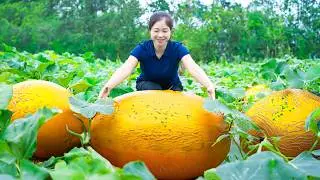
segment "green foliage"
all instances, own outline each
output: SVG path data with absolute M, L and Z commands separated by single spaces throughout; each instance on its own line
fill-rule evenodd
M 44 179 L 48 177 L 48 172 L 44 169 L 37 166 L 31 162 L 26 159 L 31 158 L 36 149 L 36 145 L 37 133 L 42 124 L 55 115 L 59 111 L 45 108 L 42 108 L 34 114 L 17 120 L 8 125 L 1 127 L 0 136 L 0 166 L 1 168 L 0 173 L 10 175 L 10 177 L 20 177 L 24 179 L 32 179 L 37 178 Z M 10 121 L 10 116 L 0 119 L 6 122 Z M 2 109 L 1 112 L 9 112 L 8 110 Z
M 241 141 L 248 144 L 252 141 L 261 140 L 249 134 L 247 130 L 259 130 L 244 113 L 249 106 L 263 96 L 257 96 L 253 99 L 245 99 L 246 89 L 257 84 L 264 84 L 274 90 L 293 87 L 297 84 L 303 89 L 320 93 L 319 60 L 301 60 L 286 56 L 281 59 L 267 59 L 262 62 L 256 63 L 244 62 L 240 60 L 235 63 L 230 63 L 226 60 L 219 63 L 199 64 L 217 85 L 217 101 L 207 100 L 204 105 L 207 110 L 213 112 L 222 112 L 230 126 L 229 131 L 218 138 L 216 142 L 212 142 L 212 146 L 225 138 L 230 138 L 232 143 L 231 150 L 223 164 L 214 169 L 209 170 L 204 173 L 204 179 L 227 179 L 232 176 L 250 180 L 251 175 L 256 178 L 269 179 L 267 178 L 285 179 L 289 178 L 304 179 L 311 177 L 319 178 L 318 170 L 309 167 L 318 167 L 319 160 L 315 158 L 319 156 L 319 151 L 305 152 L 292 161 L 282 155 L 274 144 L 280 139 L 274 138 L 263 138 L 258 144 L 251 146 L 248 150 L 261 152 L 262 148 L 269 150 L 270 152 L 257 153 L 251 156 L 243 151 Z M 56 111 L 43 110 L 31 116 L 10 123 L 12 112 L 5 109 L 12 95 L 12 86 L 1 84 L 0 89 L 2 101 L 0 112 L 0 178 L 60 179 L 71 178 L 110 179 L 155 179 L 143 162 L 132 162 L 126 165 L 121 169 L 112 166 L 110 162 L 97 153 L 89 146 L 90 136 L 90 130 L 86 129 L 85 133 L 79 134 L 69 131 L 72 134 L 82 138 L 82 148 L 75 148 L 61 157 L 51 157 L 48 161 L 36 163 L 29 161 L 35 149 L 36 138 L 39 127 Z M 0 79 L 2 83 L 12 84 L 29 79 L 42 79 L 57 83 L 69 89 L 76 95 L 70 99 L 71 108 L 75 113 L 79 113 L 91 119 L 97 113 L 109 113 L 113 111 L 113 101 L 97 100 L 97 96 L 103 84 L 120 65 L 121 61 L 113 62 L 94 58 L 92 53 L 88 52 L 80 56 L 76 56 L 70 53 L 58 54 L 52 51 L 46 51 L 35 54 L 20 52 L 9 46 L 3 46 L 4 51 L 0 51 Z M 203 97 L 207 96 L 205 90 L 187 73 L 182 73 L 181 78 L 186 91 L 191 91 Z M 114 97 L 134 90 L 135 80 L 139 73 L 139 68 L 120 86 L 112 92 Z M 315 110 L 306 121 L 306 128 L 318 134 L 318 110 Z M 297 76 L 301 84 L 295 82 Z M 311 149 L 313 150 L 319 138 Z
M 27 116 L 26 118 L 20 119 L 17 120 L 10 124 L 4 131 L 1 137 L 4 141 L 6 141 L 12 152 L 18 159 L 30 158 L 35 151 L 36 143 L 36 135 L 38 130 L 46 121 L 59 112 L 59 110 L 52 110 L 45 108 L 43 108 L 33 115 Z
M 85 101 L 78 99 L 75 97 L 70 97 L 69 100 L 71 110 L 74 112 L 82 114 L 84 117 L 92 119 L 96 114 L 97 113 L 108 114 L 112 114 L 114 110 L 113 103 L 114 103 L 112 99 L 108 99 L 106 100 L 102 99 L 98 99 L 95 103 L 89 103 Z
M 320 150 L 315 150 L 317 151 L 309 152 L 304 152 L 299 155 L 291 161 L 290 162 L 292 165 L 301 171 L 305 174 L 311 177 L 320 177 L 320 174 L 318 168 L 313 168 L 315 167 L 319 167 L 320 163 L 319 158 L 318 160 Z
M 141 41 L 148 38 L 146 23 L 141 19 L 150 13 L 160 10 L 170 12 L 176 21 L 176 25 L 173 35 L 173 39 L 181 41 L 187 46 L 194 57 L 197 61 L 208 62 L 226 59 L 236 61 L 238 56 L 247 61 L 273 57 L 281 57 L 287 54 L 296 56 L 300 58 L 315 58 L 320 56 L 319 45 L 319 2 L 309 0 L 293 0 L 267 1 L 255 0 L 251 2 L 248 8 L 226 1 L 217 1 L 209 6 L 203 5 L 199 0 L 183 1 L 176 5 L 173 0 L 152 1 L 144 8 L 140 6 L 138 0 L 95 1 L 91 0 L 78 1 L 56 0 L 45 0 L 43 1 L 2 1 L 0 8 L 0 42 L 16 47 L 21 51 L 25 50 L 34 53 L 50 49 L 58 53 L 71 52 L 76 54 L 93 53 L 84 55 L 89 57 L 94 55 L 100 58 L 117 59 L 125 60 L 133 48 Z
M 121 180 L 132 179 L 138 180 L 147 179 L 154 179 L 153 176 L 142 162 L 132 162 L 124 166 L 126 168 L 122 169 L 113 167 L 110 163 L 96 152 L 89 146 L 88 149 L 80 148 L 75 148 L 68 152 L 62 157 L 55 158 L 55 157 L 50 158 L 49 160 L 42 163 L 42 166 L 47 168 L 49 172 L 52 179 L 68 179 L 72 178 L 89 179 L 117 179 Z
M 238 180 L 246 179 L 250 180 L 257 179 L 284 179 L 282 180 L 289 179 L 307 179 L 307 176 L 305 174 L 298 170 L 293 166 L 287 163 L 280 157 L 270 152 L 262 152 L 253 155 L 244 161 L 236 161 L 231 163 L 227 163 L 216 168 L 208 170 L 204 173 L 205 180 L 211 180 L 222 179 L 226 180 L 233 179 L 240 179 Z
M 11 86 L 4 84 L 0 84 L 0 98 L 1 100 L 0 105 L 0 109 L 5 109 L 7 107 L 12 96 L 12 86 Z

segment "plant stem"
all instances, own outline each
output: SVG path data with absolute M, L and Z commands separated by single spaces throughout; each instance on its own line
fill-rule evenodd
M 21 177 L 20 163 L 20 160 L 16 160 L 16 164 L 15 165 L 17 169 L 19 176 Z
M 233 135 L 231 135 L 231 138 L 232 140 L 235 144 L 239 150 L 240 154 L 242 158 L 242 159 L 246 159 L 243 154 L 242 151 L 241 147 L 240 146 L 236 141 L 237 140 L 235 140 Z
M 320 137 L 318 135 L 316 140 L 309 151 L 313 151 L 317 145 L 319 141 Z

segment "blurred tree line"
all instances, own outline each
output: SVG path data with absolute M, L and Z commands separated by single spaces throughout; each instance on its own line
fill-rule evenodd
M 159 10 L 170 12 L 174 17 L 176 24 L 173 36 L 174 40 L 182 41 L 189 49 L 196 60 L 206 62 L 223 59 L 233 60 L 240 59 L 257 60 L 272 57 L 281 57 L 287 54 L 301 58 L 320 58 L 320 0 L 254 0 L 245 8 L 238 4 L 231 3 L 227 0 L 215 0 L 212 5 L 206 6 L 195 0 L 186 0 L 176 4 L 174 0 L 154 0 L 146 7 L 141 7 L 138 0 L 24 0 L 0 0 L 0 42 L 15 47 L 19 50 L 25 50 L 33 53 L 49 49 L 59 53 L 68 52 L 79 54 L 92 51 L 97 57 L 104 58 L 125 60 L 131 50 L 138 43 L 148 38 L 147 23 L 141 20 L 143 16 Z

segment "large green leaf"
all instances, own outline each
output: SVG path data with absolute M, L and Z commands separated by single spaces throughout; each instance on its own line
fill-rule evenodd
M 302 153 L 291 161 L 289 162 L 292 164 L 300 171 L 304 173 L 309 176 L 320 178 L 320 160 L 316 158 L 314 154 L 319 154 L 320 152 L 320 150 L 318 150 L 313 152 L 304 152 Z
M 27 159 L 31 157 L 36 149 L 36 143 L 38 130 L 41 126 L 43 124 L 49 119 L 59 112 L 59 110 L 55 109 L 41 108 L 43 109 L 38 110 L 35 114 L 27 116 L 27 117 L 15 120 L 14 122 L 10 124 L 4 132 L 3 135 L 3 139 L 7 142 L 13 153 L 18 159 L 22 159 L 25 158 Z
M 125 173 L 135 175 L 140 177 L 144 180 L 154 180 L 156 179 L 152 174 L 144 163 L 140 161 L 136 161 L 134 162 L 130 162 L 126 164 L 123 168 L 123 169 Z
M 92 118 L 97 114 L 95 113 L 110 114 L 114 111 L 113 103 L 114 104 L 112 99 L 108 99 L 106 100 L 102 99 L 98 99 L 95 103 L 89 103 L 74 96 L 69 98 L 69 101 L 71 109 L 74 112 L 79 113 L 85 117 L 90 118 Z
M 30 161 L 25 159 L 22 159 L 20 162 L 20 178 L 23 180 L 46 179 L 49 177 L 49 171 L 42 167 L 40 167 L 36 165 Z
M 60 179 L 77 178 L 84 179 L 114 177 L 119 177 L 119 175 L 111 175 L 117 173 L 111 165 L 110 167 L 110 163 L 106 163 L 107 160 L 97 156 L 97 154 L 92 151 L 88 151 L 83 148 L 74 148 L 69 152 L 64 155 L 64 157 L 60 158 L 55 165 L 55 169 L 50 172 L 52 178 L 62 180 Z
M 270 86 L 271 88 L 272 89 L 277 91 L 285 89 L 285 84 L 282 80 L 278 79 L 277 81 L 271 82 Z
M 16 178 L 10 175 L 6 174 L 0 174 L 0 179 L 7 180 L 16 180 Z
M 11 100 L 13 93 L 12 86 L 0 83 L 0 109 L 6 109 L 8 105 L 10 100 Z
M 220 167 L 215 168 L 205 171 L 204 176 L 206 180 L 214 180 L 218 179 L 229 180 L 255 180 L 259 179 L 263 180 L 272 179 L 283 180 L 292 179 L 303 180 L 307 180 L 307 176 L 301 172 L 296 169 L 296 168 L 285 162 L 282 158 L 271 152 L 260 152 L 262 153 L 255 154 L 250 157 L 246 160 L 242 161 L 236 161 L 229 163 L 224 164 L 219 166 Z
M 0 141 L 0 174 L 4 173 L 5 174 L 9 174 L 13 176 L 18 176 L 18 171 L 16 167 L 16 158 L 13 154 L 9 146 L 5 141 L 1 140 Z
M 303 88 L 304 84 L 303 77 L 301 77 L 301 75 L 295 70 L 288 70 L 285 75 L 286 78 L 288 82 L 289 86 L 289 87 L 294 88 Z
M 204 106 L 205 109 L 210 112 L 217 113 L 223 113 L 225 117 L 230 117 L 234 122 L 237 126 L 239 128 L 243 131 L 245 132 L 251 129 L 252 130 L 259 130 L 258 126 L 253 123 L 249 117 L 242 113 L 234 109 L 231 109 L 217 100 L 205 99 Z
M 0 137 L 1 139 L 2 135 L 7 127 L 10 123 L 12 114 L 12 112 L 8 110 L 1 110 L 0 108 Z
M 320 64 L 318 64 L 310 68 L 306 71 L 305 80 L 308 81 L 314 81 L 320 78 Z
M 98 153 L 91 147 L 89 145 L 88 150 L 93 158 L 96 159 L 100 160 L 100 162 L 104 163 L 105 167 L 106 167 L 112 171 L 113 173 L 114 169 L 114 168 L 112 164 L 106 159 Z
M 267 62 L 261 65 L 261 68 L 260 73 L 261 73 L 263 78 L 267 80 L 271 80 L 276 79 L 276 73 L 275 73 L 277 66 L 277 61 L 274 59 L 272 59 Z
M 311 130 L 313 133 L 319 136 L 318 134 L 320 131 L 320 108 L 315 109 L 312 113 L 311 111 L 310 115 L 307 118 L 306 120 L 305 127 L 306 130 L 309 131 Z
M 82 92 L 86 91 L 86 89 L 92 86 L 86 79 L 80 79 L 80 80 L 74 83 L 69 85 L 69 88 L 73 89 L 75 92 L 76 93 Z
M 229 103 L 233 102 L 236 99 L 230 91 L 225 88 L 217 88 L 216 91 L 216 96 L 223 99 L 225 101 Z
M 109 96 L 113 98 L 127 93 L 132 92 L 135 90 L 130 87 L 125 85 L 121 85 L 119 86 L 118 86 L 112 89 L 112 91 L 111 91 Z

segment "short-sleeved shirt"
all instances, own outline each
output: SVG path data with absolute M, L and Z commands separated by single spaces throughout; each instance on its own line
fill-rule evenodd
M 179 63 L 183 57 L 189 53 L 188 49 L 181 43 L 179 42 L 169 40 L 163 55 L 162 55 L 160 59 L 156 56 L 154 45 L 152 40 L 148 40 L 143 42 L 139 44 L 131 51 L 130 55 L 136 57 L 140 63 L 141 73 L 137 79 L 137 83 L 141 81 L 151 81 L 160 84 L 163 88 L 167 89 L 173 86 L 182 85 L 178 75 L 178 71 Z

